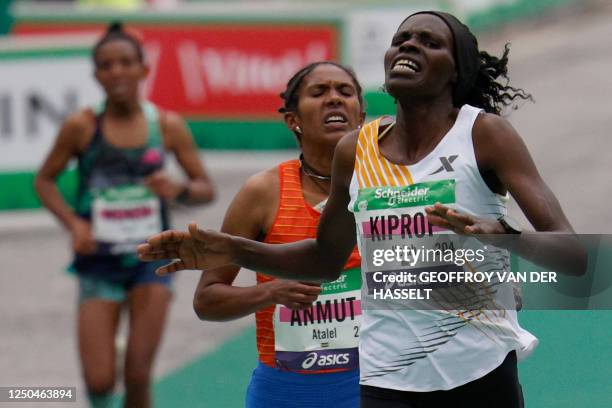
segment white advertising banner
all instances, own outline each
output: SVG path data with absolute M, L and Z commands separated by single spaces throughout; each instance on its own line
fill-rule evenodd
M 351 12 L 348 23 L 348 48 L 350 64 L 354 69 L 364 89 L 370 91 L 378 90 L 384 84 L 384 71 L 383 58 L 400 23 L 408 16 L 414 12 L 428 8 L 411 7 L 402 7 L 374 9 L 359 9 Z
M 93 77 L 93 67 L 89 54 L 54 56 L 45 51 L 38 55 L 30 50 L 21 55 L 0 55 L 0 172 L 13 171 L 30 171 L 38 168 L 41 164 L 55 139 L 63 119 L 69 114 L 84 106 L 91 105 L 101 100 L 103 95 Z

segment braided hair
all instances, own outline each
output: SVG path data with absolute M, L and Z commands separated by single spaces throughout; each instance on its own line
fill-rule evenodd
M 289 79 L 285 90 L 279 95 L 283 100 L 283 106 L 277 110 L 282 113 L 296 112 L 299 100 L 298 96 L 298 92 L 304 78 L 320 65 L 331 65 L 340 68 L 350 76 L 356 88 L 360 106 L 364 105 L 361 85 L 359 83 L 353 70 L 341 64 L 330 61 L 318 61 L 307 65 L 301 69 Z
M 479 50 L 477 39 L 468 27 L 453 15 L 445 12 L 429 10 L 416 12 L 404 19 L 400 27 L 412 16 L 424 14 L 433 15 L 441 19 L 447 26 L 452 34 L 453 44 L 453 56 L 456 66 L 458 78 L 453 90 L 453 105 L 458 108 L 465 104 L 469 104 L 482 109 L 489 113 L 500 114 L 502 110 L 516 99 L 533 100 L 532 96 L 521 89 L 510 86 L 507 71 L 509 44 L 505 46 L 504 52 L 501 58 L 495 57 L 484 51 Z M 498 81 L 501 76 L 502 82 Z
M 92 56 L 95 64 L 97 65 L 97 54 L 102 46 L 110 42 L 118 40 L 125 41 L 131 44 L 135 48 L 139 62 L 144 62 L 144 53 L 141 42 L 134 36 L 124 30 L 122 22 L 114 22 L 109 25 L 105 34 L 96 43 L 92 51 Z
M 508 66 L 509 44 L 505 44 L 503 55 L 499 58 L 490 54 L 485 51 L 480 51 L 480 65 L 474 86 L 470 90 L 463 101 L 457 101 L 457 103 L 462 105 L 466 103 L 483 109 L 489 113 L 500 114 L 504 108 L 512 104 L 515 99 L 527 100 L 534 101 L 532 95 L 520 88 L 516 88 L 509 85 Z M 514 105 L 512 109 L 517 109 L 518 105 Z M 499 81 L 500 77 L 504 80 Z

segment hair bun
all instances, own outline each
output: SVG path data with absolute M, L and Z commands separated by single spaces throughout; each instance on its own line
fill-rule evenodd
M 108 33 L 121 32 L 123 31 L 123 25 L 121 22 L 117 21 L 110 23 L 107 30 Z

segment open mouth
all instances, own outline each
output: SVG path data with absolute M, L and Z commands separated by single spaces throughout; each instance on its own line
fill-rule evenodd
M 324 122 L 326 125 L 329 124 L 347 124 L 347 119 L 345 115 L 340 113 L 335 112 L 329 114 L 324 118 Z
M 412 60 L 403 58 L 405 59 L 400 59 L 396 61 L 392 67 L 392 72 L 400 72 L 417 73 L 421 71 L 421 68 L 419 64 Z

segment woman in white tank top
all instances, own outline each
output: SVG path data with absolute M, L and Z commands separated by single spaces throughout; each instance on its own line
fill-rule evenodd
M 492 248 L 483 258 L 465 264 L 464 272 L 473 269 L 507 270 L 508 248 L 521 254 L 537 240 L 542 254 L 553 247 L 562 248 L 553 259 L 530 258 L 551 270 L 577 275 L 584 273 L 586 257 L 570 240 L 545 241 L 539 231 L 574 233 L 555 196 L 541 178 L 520 136 L 498 113 L 515 99 L 530 99 L 527 94 L 506 84 L 508 49 L 500 59 L 478 50 L 477 41 L 468 28 L 448 13 L 424 12 L 407 17 L 398 29 L 385 56 L 385 87 L 397 104 L 396 120 L 381 118 L 342 138 L 335 151 L 331 194 L 320 221 L 317 239 L 286 245 L 268 245 L 217 232 L 200 230 L 192 223 L 188 232 L 170 231 L 157 235 L 139 249 L 142 259 L 181 258 L 159 270 L 164 274 L 183 269 L 205 269 L 231 263 L 284 278 L 317 281 L 335 280 L 356 241 L 362 254 L 363 290 L 364 305 L 360 345 L 361 407 L 522 407 L 522 398 L 515 362 L 534 348 L 538 340 L 518 325 L 511 286 L 499 285 L 486 287 L 489 301 L 504 308 L 465 304 L 464 310 L 394 307 L 395 286 L 388 286 L 391 299 L 386 299 L 384 288 L 378 304 L 373 300 L 375 273 L 400 271 L 386 271 L 375 251 L 403 247 L 433 249 L 432 239 L 455 236 L 467 242 L 485 234 L 516 234 L 511 247 Z M 522 232 L 506 218 L 505 200 L 510 193 L 538 232 Z M 429 263 L 430 270 L 444 271 L 448 265 Z M 416 264 L 402 263 L 403 272 Z

